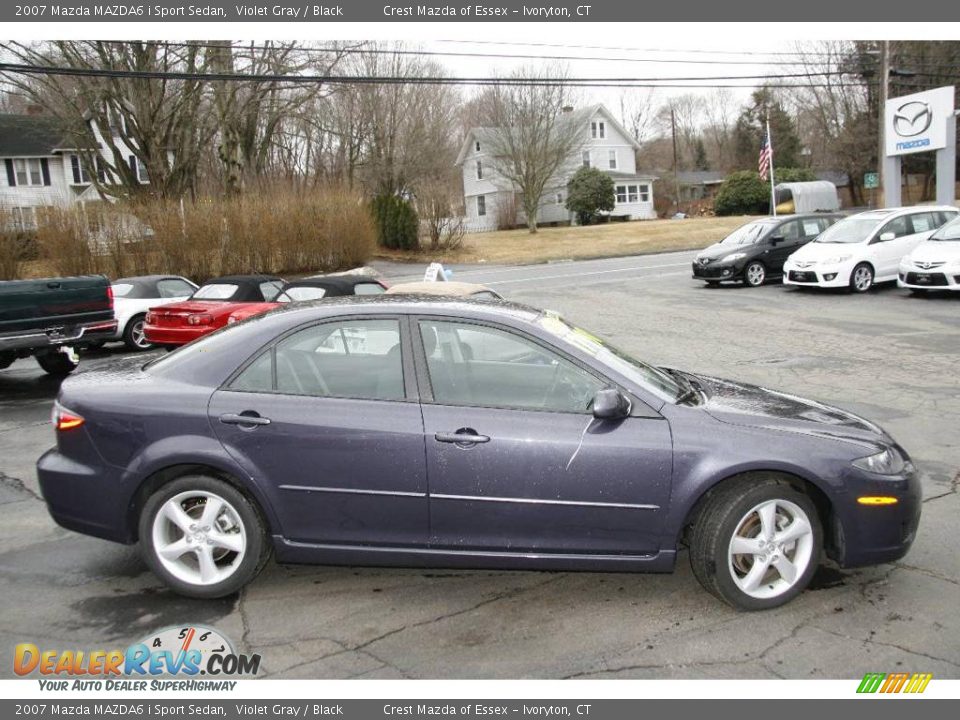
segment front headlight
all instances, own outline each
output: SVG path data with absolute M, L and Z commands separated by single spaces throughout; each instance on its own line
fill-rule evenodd
M 841 255 L 830 257 L 823 261 L 823 265 L 830 265 L 839 264 L 848 260 L 853 256 L 848 254 L 846 255 Z
M 888 447 L 878 453 L 852 461 L 852 463 L 855 467 L 875 474 L 884 475 L 897 475 L 903 472 L 906 466 L 906 462 L 904 458 L 895 448 Z
M 746 257 L 746 253 L 738 252 L 725 256 L 721 262 L 733 262 L 742 259 Z

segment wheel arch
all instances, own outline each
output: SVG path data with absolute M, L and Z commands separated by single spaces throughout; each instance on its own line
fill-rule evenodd
M 272 512 L 264 499 L 251 489 L 250 485 L 226 470 L 206 463 L 199 462 L 195 463 L 184 463 L 167 466 L 152 473 L 141 482 L 132 496 L 127 512 L 127 524 L 132 542 L 138 541 L 139 518 L 147 499 L 163 486 L 188 475 L 204 475 L 213 477 L 232 486 L 248 500 L 260 517 L 268 534 L 273 534 L 275 524 Z
M 824 549 L 827 555 L 834 559 L 843 555 L 843 529 L 833 503 L 825 491 L 815 482 L 804 476 L 780 469 L 757 469 L 734 473 L 719 479 L 708 487 L 704 489 L 688 509 L 678 535 L 677 544 L 686 543 L 689 532 L 706 503 L 715 492 L 731 483 L 774 478 L 784 480 L 795 489 L 807 495 L 814 504 L 822 527 L 824 540 Z

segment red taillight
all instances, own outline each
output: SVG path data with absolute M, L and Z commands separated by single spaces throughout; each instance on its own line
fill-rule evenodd
M 145 316 L 145 323 L 148 324 L 153 324 L 155 320 L 155 316 L 152 312 L 148 311 Z
M 200 313 L 198 314 L 193 314 L 188 316 L 187 321 L 188 325 L 210 325 L 214 319 L 211 315 L 204 313 Z
M 107 294 L 109 301 L 109 305 L 112 310 L 114 307 L 114 292 L 112 286 L 108 284 L 107 289 Z
M 84 418 L 76 413 L 65 408 L 56 402 L 53 408 L 51 420 L 57 431 L 64 431 L 74 429 L 84 424 Z
M 390 283 L 382 279 L 377 281 L 380 286 L 386 290 L 390 288 Z

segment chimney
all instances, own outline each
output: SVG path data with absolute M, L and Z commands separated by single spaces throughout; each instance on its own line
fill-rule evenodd
M 567 105 L 562 107 L 562 112 L 565 114 L 569 114 L 573 112 L 574 108 L 572 105 Z

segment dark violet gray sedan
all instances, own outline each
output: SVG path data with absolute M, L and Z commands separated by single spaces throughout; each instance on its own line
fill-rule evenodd
M 824 553 L 845 567 L 893 561 L 907 553 L 917 530 L 921 504 L 919 482 L 906 452 L 878 426 L 837 408 L 770 390 L 648 365 L 550 313 L 499 301 L 400 296 L 347 298 L 293 305 L 226 328 L 142 367 L 138 362 L 80 374 L 64 382 L 54 411 L 57 445 L 37 462 L 42 491 L 54 520 L 66 528 L 123 543 L 140 542 L 147 563 L 170 587 L 187 596 L 210 598 L 231 594 L 255 578 L 273 551 L 280 562 L 601 571 L 672 571 L 679 547 L 687 546 L 695 575 L 709 591 L 739 609 L 763 609 L 783 604 L 805 589 Z

